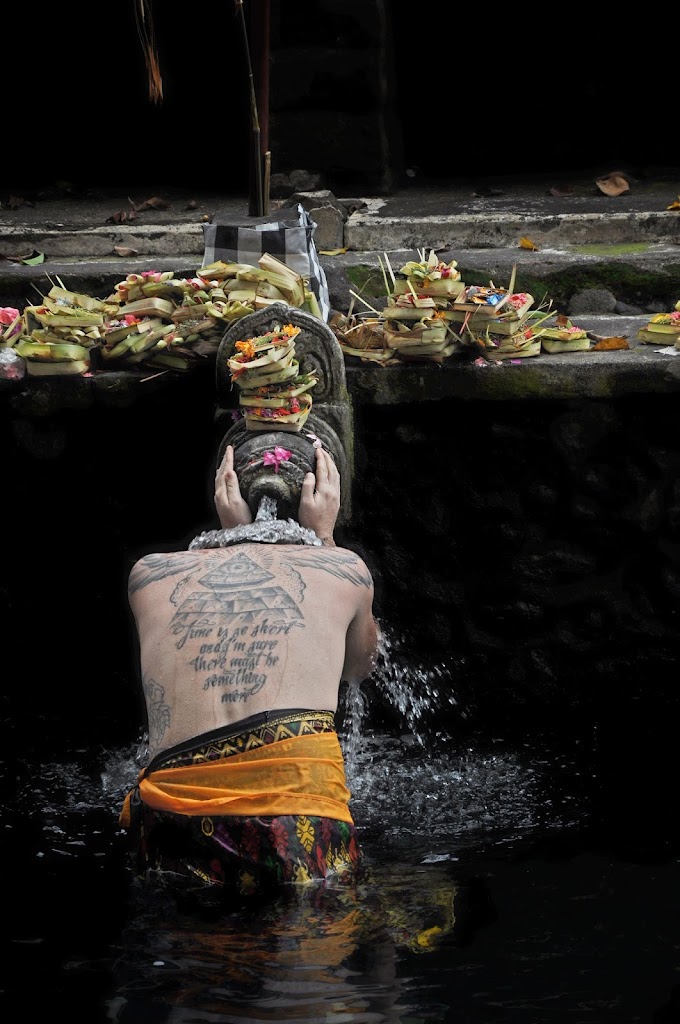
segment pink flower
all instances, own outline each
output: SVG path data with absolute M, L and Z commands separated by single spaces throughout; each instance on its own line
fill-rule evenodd
M 274 473 L 278 473 L 280 464 L 290 459 L 291 455 L 291 451 L 287 450 L 280 446 L 276 446 L 273 451 L 268 451 L 264 453 L 263 460 L 264 465 L 274 465 Z
M 7 326 L 13 323 L 20 314 L 18 309 L 11 307 L 0 307 L 0 324 Z

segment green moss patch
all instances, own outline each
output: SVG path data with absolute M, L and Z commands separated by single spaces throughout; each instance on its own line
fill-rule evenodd
M 578 250 L 581 253 L 588 255 L 618 256 L 622 255 L 643 253 L 649 251 L 650 247 L 650 243 L 630 243 L 626 244 L 603 244 L 581 245 Z

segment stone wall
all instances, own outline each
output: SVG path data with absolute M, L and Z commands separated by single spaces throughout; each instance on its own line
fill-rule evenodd
M 642 168 L 675 166 L 678 149 L 666 127 L 673 120 L 674 66 L 656 67 L 654 76 L 636 78 L 636 99 L 645 112 L 644 135 L 654 141 L 646 146 L 631 121 L 627 104 L 620 100 L 606 60 L 590 61 L 587 75 L 552 75 L 550 89 L 537 89 L 532 76 L 513 75 L 511 92 L 498 87 L 506 54 L 499 55 L 493 24 L 461 24 L 458 14 L 442 8 L 431 15 L 408 9 L 396 0 L 314 0 L 305 6 L 271 0 L 269 119 L 273 173 L 287 173 L 299 167 L 321 174 L 323 185 L 339 195 L 385 194 L 395 185 L 515 175 L 554 174 L 558 181 L 589 168 L 608 173 L 619 166 L 638 174 Z M 607 11 L 588 11 L 588 46 L 593 53 L 607 53 L 611 46 L 611 22 Z M 568 61 L 578 61 L 584 53 L 583 21 L 579 17 L 561 26 L 560 47 Z M 643 21 L 631 42 L 637 54 L 656 47 L 656 27 Z M 530 20 L 522 26 L 520 47 L 541 49 L 545 42 L 544 29 Z
M 402 167 L 401 134 L 395 101 L 395 70 L 389 18 L 384 0 L 317 0 L 311 5 L 271 3 L 269 118 L 273 173 L 286 173 L 301 168 L 320 174 L 323 185 L 343 194 L 356 188 L 387 195 Z
M 614 400 L 464 401 L 456 398 L 378 406 L 363 400 L 355 409 L 354 521 L 337 536 L 364 556 L 376 578 L 376 612 L 409 664 L 437 670 L 440 683 L 454 698 L 444 725 L 460 735 L 477 730 L 522 736 L 538 729 L 590 735 L 597 724 L 627 715 L 632 730 L 641 720 L 663 729 L 676 702 L 680 581 L 680 446 L 677 439 L 677 395 L 642 395 Z M 104 743 L 135 735 L 141 712 L 135 678 L 135 649 L 126 600 L 126 576 L 135 558 L 148 551 L 185 546 L 198 531 L 214 526 L 210 485 L 218 440 L 209 383 L 199 375 L 171 383 L 141 401 L 68 408 L 42 417 L 2 404 L 4 478 L 2 611 L 7 657 L 15 665 L 2 696 L 4 714 L 21 736 L 97 730 Z M 394 713 L 376 694 L 370 706 L 376 724 Z
M 654 720 L 676 702 L 680 584 L 680 451 L 675 426 L 677 400 L 675 396 L 642 395 L 618 401 L 468 402 L 453 399 L 432 403 L 363 407 L 357 418 L 355 536 L 375 574 L 378 612 L 384 624 L 400 637 L 401 650 L 417 664 L 440 667 L 457 702 L 448 719 L 454 731 L 480 728 L 516 733 L 573 727 L 582 735 L 584 723 L 615 719 L 626 709 L 652 709 Z

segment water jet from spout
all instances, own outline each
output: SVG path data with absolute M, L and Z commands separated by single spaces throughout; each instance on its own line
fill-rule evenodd
M 277 514 L 278 510 L 277 503 L 272 496 L 264 494 L 260 500 L 256 516 L 256 522 L 272 522 L 277 520 L 278 516 Z

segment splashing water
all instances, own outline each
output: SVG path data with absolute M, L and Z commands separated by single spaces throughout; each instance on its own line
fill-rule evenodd
M 559 807 L 546 797 L 543 782 L 546 763 L 539 756 L 529 763 L 513 750 L 492 749 L 484 751 L 461 745 L 441 724 L 451 719 L 450 707 L 459 707 L 454 692 L 456 665 L 437 664 L 430 666 L 415 664 L 402 653 L 402 641 L 383 624 L 376 665 L 370 679 L 360 684 L 350 684 L 341 696 L 339 730 L 355 819 L 380 830 L 381 843 L 399 844 L 420 835 L 433 842 L 471 840 L 480 835 L 490 837 L 547 824 L 562 824 L 571 819 L 572 806 Z M 382 703 L 396 720 L 386 729 L 378 730 L 371 724 L 381 717 L 376 703 Z
M 451 683 L 449 670 L 442 664 L 426 668 L 419 665 L 405 664 L 399 648 L 399 641 L 382 628 L 374 677 L 376 684 L 385 697 L 392 703 L 403 717 L 416 742 L 423 746 L 432 733 L 430 728 L 423 730 L 421 724 L 426 714 L 439 711 L 443 701 L 455 706 L 457 702 L 451 690 L 443 697 L 438 684 L 447 680 Z
M 363 684 L 350 683 L 346 694 L 343 730 L 345 738 L 346 756 L 351 766 L 360 748 L 366 732 L 366 723 L 371 703 L 367 691 L 371 688 L 402 718 L 410 742 L 423 747 L 431 745 L 434 733 L 443 736 L 427 719 L 442 711 L 442 704 L 457 705 L 457 700 L 453 694 L 449 668 L 442 664 L 426 667 L 409 663 L 401 653 L 401 643 L 391 631 L 381 623 L 376 663 L 370 679 Z

